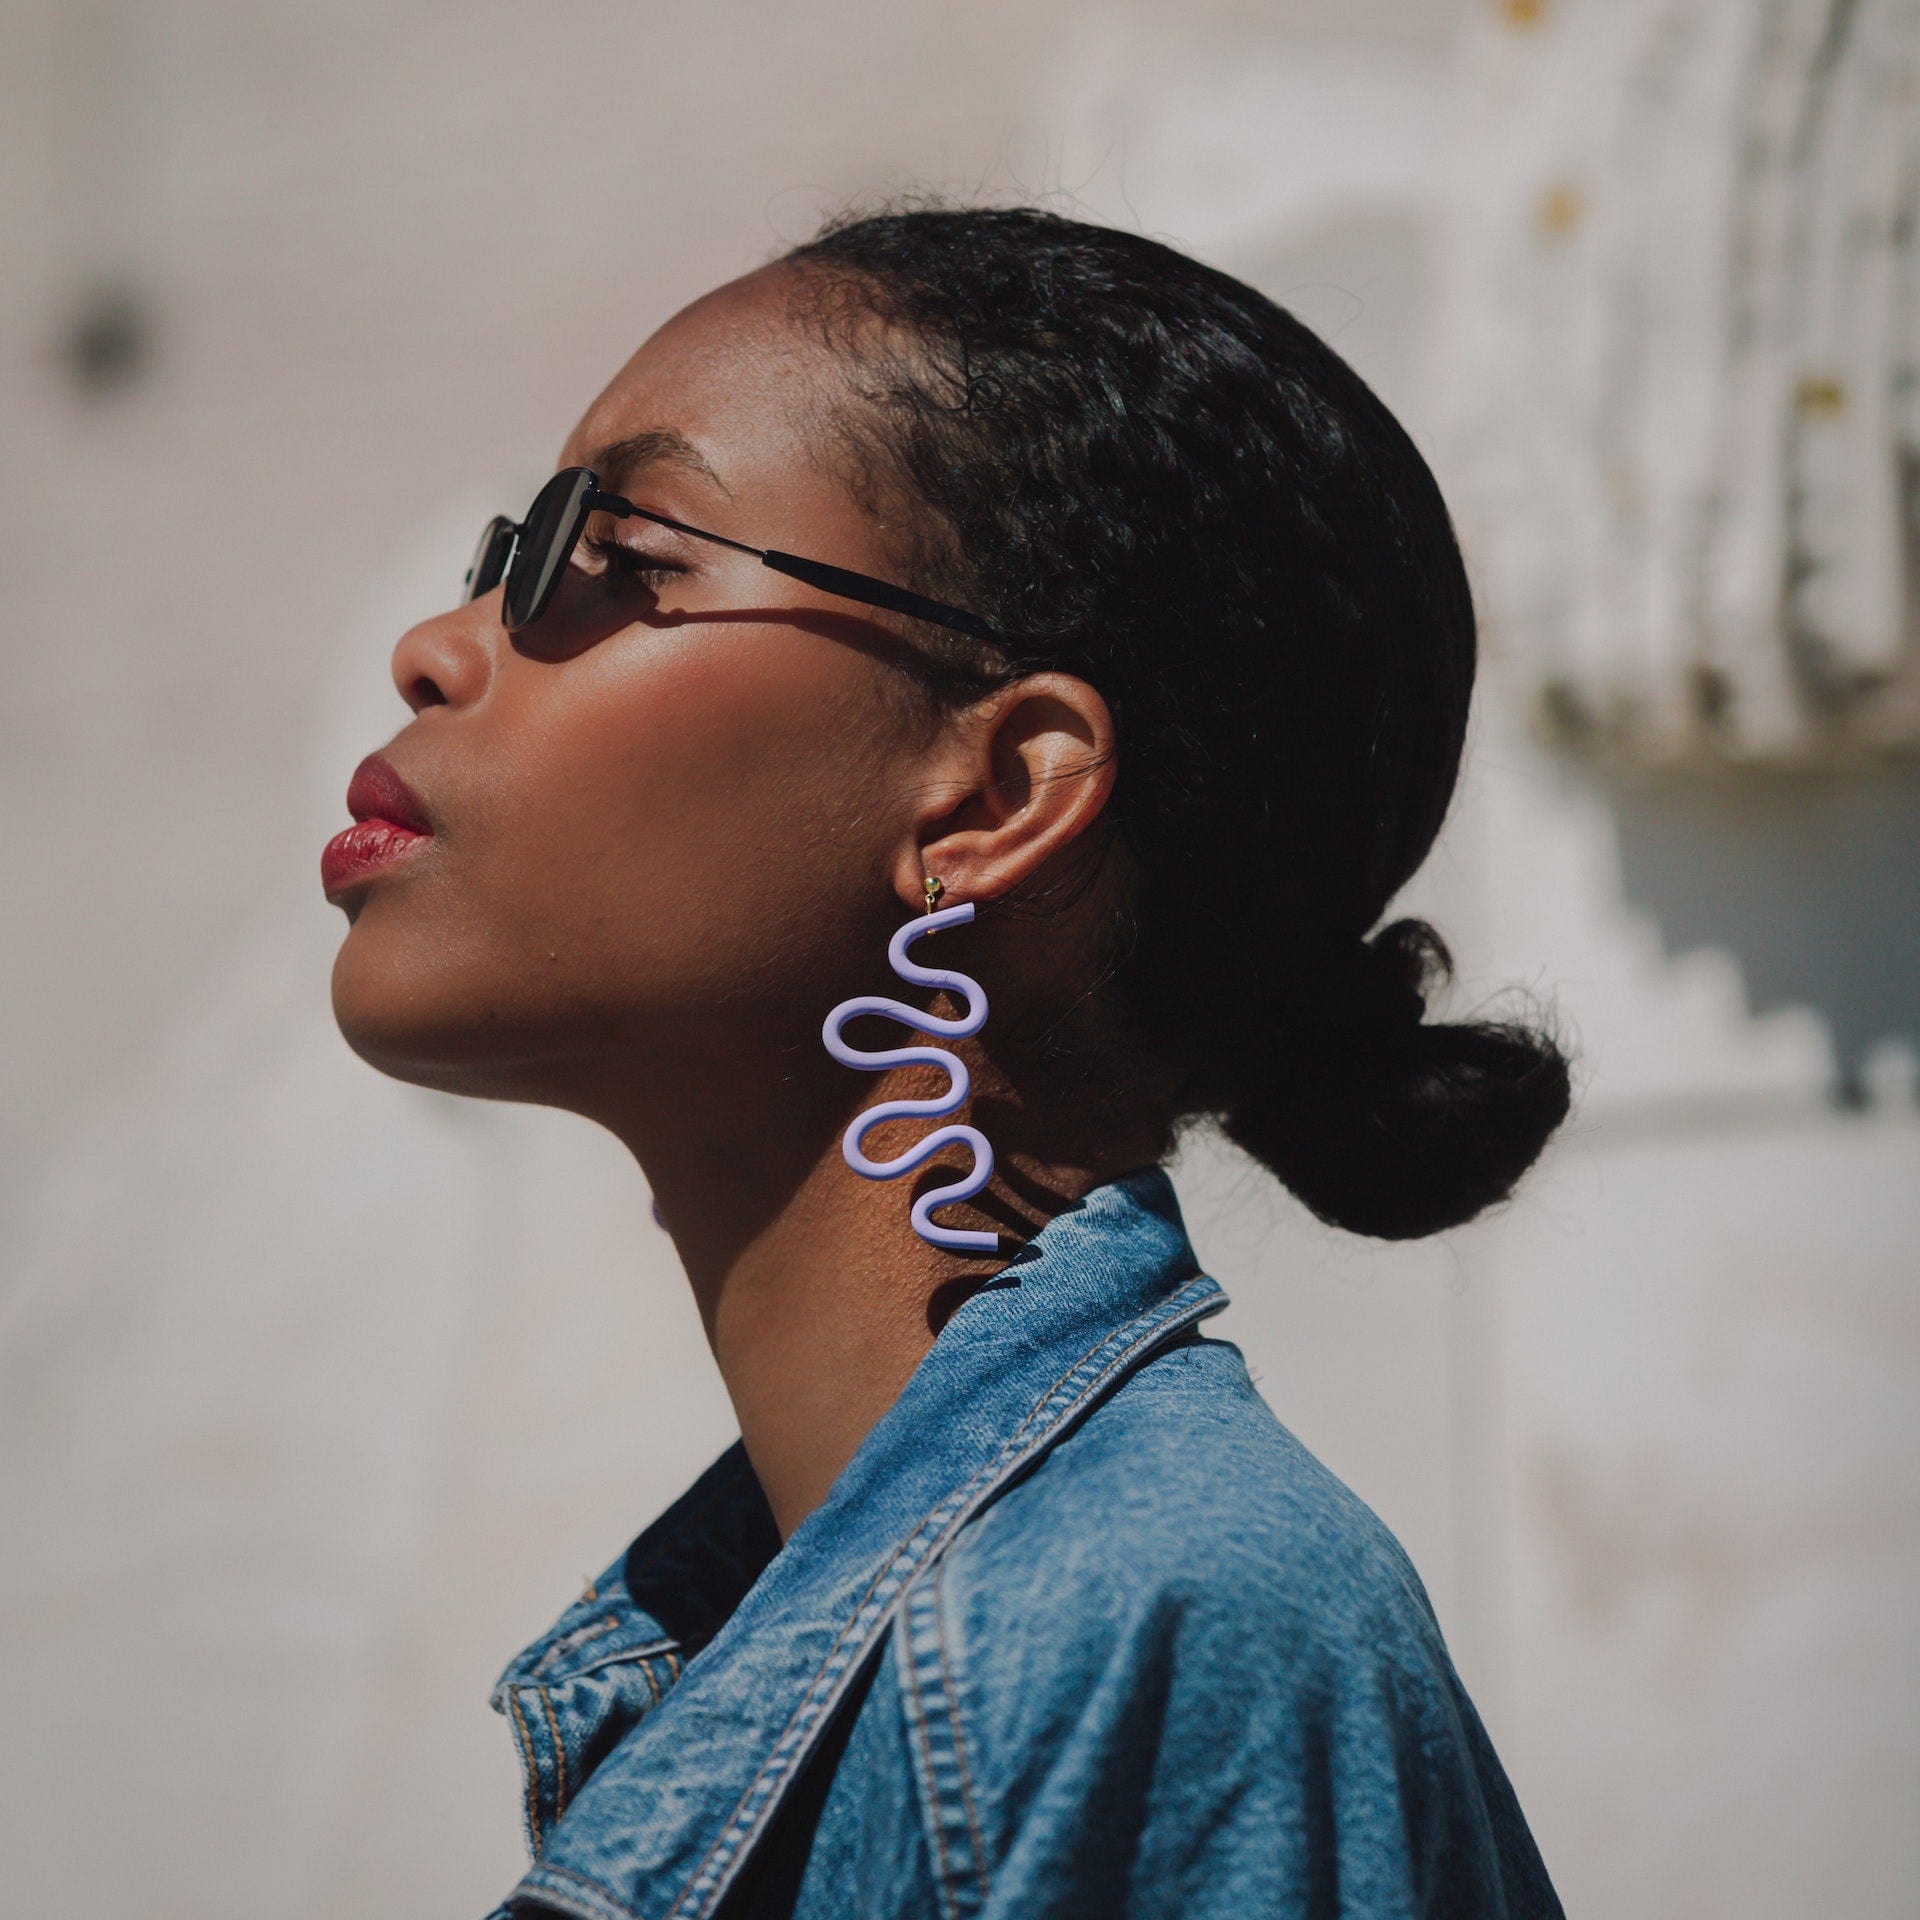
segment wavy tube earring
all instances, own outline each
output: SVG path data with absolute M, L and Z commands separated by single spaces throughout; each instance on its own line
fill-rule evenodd
M 970 1096 L 970 1077 L 965 1063 L 953 1052 L 933 1046 L 909 1046 L 873 1051 L 853 1049 L 840 1037 L 844 1022 L 864 1012 L 883 1015 L 916 1030 L 958 1038 L 973 1035 L 984 1025 L 989 1005 L 980 984 L 965 973 L 929 968 L 909 959 L 906 949 L 916 937 L 973 920 L 973 903 L 936 909 L 944 884 L 930 875 L 925 881 L 928 912 L 896 929 L 888 945 L 888 958 L 895 974 L 914 985 L 952 990 L 967 999 L 967 1013 L 950 1017 L 932 1015 L 885 996 L 856 996 L 840 1003 L 826 1016 L 821 1035 L 827 1051 L 842 1064 L 867 1071 L 881 1071 L 897 1065 L 923 1063 L 945 1067 L 952 1081 L 946 1094 L 931 1099 L 886 1101 L 857 1115 L 843 1136 L 843 1158 L 854 1171 L 872 1179 L 894 1178 L 922 1165 L 945 1144 L 966 1142 L 975 1156 L 972 1170 L 957 1182 L 929 1190 L 914 1203 L 909 1217 L 916 1232 L 935 1247 L 962 1252 L 997 1252 L 1000 1238 L 996 1233 L 943 1227 L 931 1220 L 932 1209 L 972 1197 L 988 1184 L 994 1167 L 992 1146 L 978 1129 L 962 1123 L 939 1128 L 889 1161 L 872 1161 L 860 1147 L 865 1133 L 884 1119 L 941 1116 L 958 1110 Z

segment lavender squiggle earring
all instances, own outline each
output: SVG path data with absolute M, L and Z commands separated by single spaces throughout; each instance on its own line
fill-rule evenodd
M 843 1158 L 854 1171 L 872 1179 L 894 1178 L 918 1168 L 947 1143 L 964 1142 L 973 1150 L 974 1166 L 960 1181 L 930 1190 L 915 1201 L 909 1216 L 916 1232 L 934 1246 L 958 1252 L 998 1252 L 999 1238 L 996 1233 L 943 1227 L 930 1218 L 932 1209 L 972 1197 L 988 1185 L 994 1167 L 992 1146 L 978 1129 L 964 1124 L 941 1126 L 891 1160 L 872 1161 L 860 1145 L 867 1131 L 885 1118 L 938 1117 L 958 1110 L 970 1096 L 970 1074 L 958 1055 L 934 1046 L 907 1046 L 868 1052 L 852 1048 L 840 1037 L 844 1022 L 864 1012 L 884 1015 L 918 1031 L 966 1038 L 982 1029 L 989 1006 L 980 983 L 961 972 L 928 968 L 908 958 L 906 948 L 919 936 L 973 920 L 973 903 L 935 909 L 944 884 L 930 876 L 925 881 L 928 912 L 896 929 L 888 945 L 888 959 L 895 973 L 914 985 L 949 989 L 966 997 L 966 1014 L 940 1017 L 884 996 L 855 996 L 840 1003 L 826 1016 L 821 1035 L 828 1052 L 843 1065 L 879 1072 L 896 1065 L 924 1063 L 945 1067 L 952 1081 L 946 1094 L 928 1099 L 886 1101 L 857 1115 L 843 1137 Z

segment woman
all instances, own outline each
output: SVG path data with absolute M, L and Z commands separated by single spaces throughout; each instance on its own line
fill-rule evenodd
M 742 1438 L 504 1673 L 495 1698 L 521 1749 L 532 1868 L 499 1910 L 582 1916 L 1547 1914 L 1559 1905 L 1411 1567 L 1379 1521 L 1287 1434 L 1251 1387 L 1239 1349 L 1199 1328 L 1226 1298 L 1196 1264 L 1163 1164 L 1183 1129 L 1212 1119 L 1326 1221 L 1392 1239 L 1461 1223 L 1507 1194 L 1567 1110 L 1566 1062 L 1525 1028 L 1423 1019 L 1445 948 L 1418 922 L 1367 934 L 1433 843 L 1458 770 L 1476 650 L 1469 589 L 1435 482 L 1403 431 L 1340 359 L 1266 298 L 1158 244 L 1033 211 L 910 210 L 848 220 L 670 319 L 589 407 L 527 519 L 490 526 L 462 604 L 402 637 L 392 667 L 415 720 L 358 772 L 326 880 L 351 922 L 332 980 L 337 1020 L 357 1053 L 403 1080 L 589 1114 L 635 1153 L 692 1285 Z M 939 1051 L 855 1003 L 891 986 L 887 961 L 924 992 L 901 1009 Z M 868 1132 L 872 1094 L 917 1103 Z

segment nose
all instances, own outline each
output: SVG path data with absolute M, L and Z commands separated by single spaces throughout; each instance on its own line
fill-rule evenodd
M 394 682 L 403 699 L 416 714 L 434 704 L 468 705 L 483 693 L 491 677 L 495 657 L 491 639 L 498 635 L 498 612 L 502 589 L 497 587 L 485 595 L 415 625 L 401 636 L 393 651 L 391 665 Z

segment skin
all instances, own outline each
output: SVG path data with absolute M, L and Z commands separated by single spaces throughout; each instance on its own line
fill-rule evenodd
M 1066 673 L 1034 673 L 934 724 L 909 696 L 897 622 L 763 569 L 756 560 L 631 519 L 587 526 L 676 569 L 636 585 L 581 551 L 552 614 L 516 636 L 502 629 L 500 589 L 413 626 L 394 647 L 392 677 L 413 716 L 384 751 L 434 817 L 433 839 L 334 894 L 350 923 L 331 976 L 335 1019 L 356 1053 L 392 1077 L 461 1094 L 564 1108 L 611 1128 L 639 1162 L 684 1265 L 748 1453 L 784 1537 L 812 1510 L 927 1352 L 943 1322 L 1047 1219 L 1091 1188 L 1155 1158 L 1152 1130 L 1090 1103 L 1050 1107 L 993 1059 L 993 1042 L 1035 998 L 1058 1005 L 1093 978 L 1111 863 L 1071 909 L 1042 924 L 995 913 L 1085 857 L 1116 777 L 1111 713 L 1094 687 Z M 555 465 L 591 464 L 638 504 L 737 539 L 899 579 L 891 505 L 848 483 L 828 420 L 853 404 L 847 360 L 816 339 L 795 310 L 796 270 L 776 265 L 716 289 L 666 322 L 619 371 L 568 436 Z M 982 1035 L 954 1043 L 973 1073 L 973 1098 L 950 1120 L 976 1123 L 996 1147 L 993 1184 L 940 1220 L 1001 1233 L 1002 1257 L 961 1256 L 929 1246 L 909 1226 L 911 1197 L 967 1168 L 964 1148 L 896 1181 L 866 1181 L 843 1163 L 840 1135 L 861 1106 L 944 1091 L 937 1069 L 852 1073 L 826 1054 L 819 1031 L 828 1008 L 856 992 L 917 997 L 886 965 L 888 936 L 925 906 L 924 875 L 944 881 L 943 905 L 976 902 L 977 921 L 918 943 L 916 957 L 972 973 L 991 999 Z M 614 474 L 600 450 L 664 431 L 684 437 L 708 468 L 655 453 Z M 897 1155 L 928 1123 L 891 1122 L 866 1137 L 874 1158 Z M 905 1043 L 896 1023 L 852 1021 L 847 1040 L 868 1050 Z

